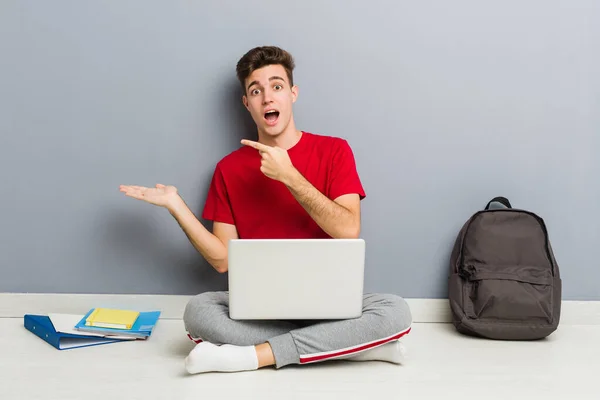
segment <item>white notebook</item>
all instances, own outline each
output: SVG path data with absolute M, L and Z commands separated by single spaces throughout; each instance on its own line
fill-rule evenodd
M 75 325 L 85 316 L 83 315 L 64 314 L 58 313 L 49 313 L 48 316 L 53 324 L 54 328 L 57 332 L 65 333 L 82 336 L 90 336 L 105 337 L 110 336 L 110 338 L 119 339 L 131 340 L 135 340 L 135 337 L 127 336 L 106 335 L 101 333 L 83 332 L 79 330 L 74 329 Z

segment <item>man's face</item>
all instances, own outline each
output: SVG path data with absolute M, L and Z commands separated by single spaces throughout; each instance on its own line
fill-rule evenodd
M 270 65 L 254 71 L 246 80 L 246 94 L 243 98 L 244 104 L 249 111 L 258 128 L 259 131 L 271 137 L 278 136 L 287 128 L 292 116 L 292 106 L 297 97 L 297 86 L 290 87 L 285 69 L 280 65 Z

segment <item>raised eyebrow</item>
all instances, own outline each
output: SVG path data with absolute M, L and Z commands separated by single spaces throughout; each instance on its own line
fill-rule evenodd
M 286 81 L 282 78 L 278 76 L 273 76 L 269 78 L 269 81 L 278 80 L 280 80 L 284 82 Z M 258 81 L 256 80 L 254 81 L 252 81 L 247 87 L 247 89 L 249 89 L 254 85 L 260 85 Z

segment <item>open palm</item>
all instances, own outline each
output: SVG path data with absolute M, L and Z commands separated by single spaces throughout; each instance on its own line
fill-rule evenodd
M 140 200 L 142 200 L 155 205 L 165 207 L 177 196 L 177 189 L 173 186 L 166 186 L 158 183 L 155 188 L 150 188 L 141 186 L 121 185 L 119 190 L 128 196 Z

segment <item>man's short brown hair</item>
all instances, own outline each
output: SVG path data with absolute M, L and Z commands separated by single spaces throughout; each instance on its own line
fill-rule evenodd
M 246 78 L 256 70 L 269 65 L 282 65 L 287 74 L 290 86 L 293 86 L 293 70 L 295 66 L 294 60 L 290 53 L 276 46 L 263 46 L 259 47 L 256 47 L 247 52 L 238 62 L 236 68 L 237 76 L 242 88 L 244 94 L 246 93 L 245 82 Z

